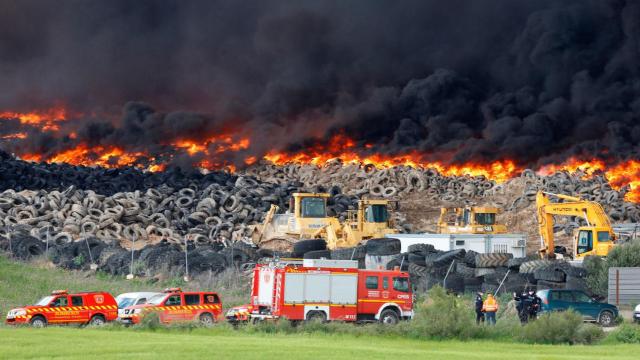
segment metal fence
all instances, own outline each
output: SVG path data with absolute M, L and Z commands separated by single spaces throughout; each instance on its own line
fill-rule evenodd
M 640 267 L 613 267 L 609 268 L 608 285 L 608 301 L 610 304 L 619 305 L 623 304 L 636 306 L 640 301 Z

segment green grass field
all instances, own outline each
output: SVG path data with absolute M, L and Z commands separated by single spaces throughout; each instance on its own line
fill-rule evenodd
M 10 308 L 30 304 L 47 295 L 53 290 L 60 289 L 66 289 L 70 291 L 107 291 L 115 296 L 128 291 L 161 291 L 164 287 L 180 286 L 186 289 L 211 289 L 217 291 L 221 294 L 225 308 L 247 302 L 248 294 L 245 286 L 238 284 L 239 281 L 248 282 L 236 277 L 224 276 L 220 279 L 203 277 L 185 285 L 180 279 L 169 279 L 153 283 L 141 279 L 127 280 L 122 277 L 114 277 L 99 273 L 87 273 L 61 270 L 52 266 L 42 259 L 35 260 L 31 263 L 25 263 L 9 259 L 4 255 L 0 253 L 0 314 L 4 315 Z
M 37 329 L 0 325 L 0 359 L 45 358 L 83 359 L 88 358 L 158 358 L 185 359 L 189 358 L 264 359 L 287 357 L 297 359 L 385 359 L 406 356 L 431 359 L 535 359 L 539 358 L 550 359 L 637 359 L 637 345 L 602 344 L 591 346 L 528 345 L 506 341 L 433 341 L 401 338 L 397 335 L 377 335 L 374 328 L 353 328 L 348 324 L 344 324 L 343 332 L 325 333 L 326 328 L 319 324 L 322 331 L 270 333 L 266 330 L 247 328 L 238 331 L 227 325 L 219 325 L 212 328 L 184 327 L 162 328 L 125 328 L 118 326 L 108 326 L 104 328 L 52 327 Z M 85 290 L 105 290 L 115 294 L 127 291 L 157 289 L 171 285 L 171 280 L 155 283 L 139 280 L 129 281 L 119 278 L 50 268 L 43 260 L 28 264 L 10 260 L 0 254 L 0 310 L 3 317 L 9 308 L 30 303 L 54 289 Z M 243 290 L 233 286 L 229 280 L 209 280 L 208 286 L 221 292 L 225 300 L 227 295 L 236 301 L 244 301 Z M 187 284 L 186 288 L 196 288 L 203 285 L 197 282 Z
M 15 359 L 30 358 L 99 359 L 125 358 L 134 359 L 201 359 L 210 358 L 233 359 L 349 359 L 461 359 L 582 359 L 637 359 L 638 345 L 563 346 L 514 344 L 491 342 L 427 341 L 372 337 L 356 337 L 349 335 L 298 334 L 292 335 L 247 334 L 229 329 L 198 329 L 189 333 L 173 330 L 153 332 L 128 329 L 119 330 L 76 328 L 49 328 L 42 329 L 20 328 L 16 329 L 0 328 L 0 358 Z

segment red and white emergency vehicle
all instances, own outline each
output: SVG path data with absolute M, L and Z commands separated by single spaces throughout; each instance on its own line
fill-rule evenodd
M 206 325 L 214 323 L 218 318 L 222 312 L 222 303 L 217 293 L 213 292 L 184 292 L 179 288 L 168 288 L 162 293 L 152 297 L 144 304 L 136 305 L 127 307 L 121 312 L 119 320 L 125 324 L 138 324 L 144 316 L 149 313 L 154 312 L 158 314 L 160 322 L 165 323 L 199 321 Z
M 86 292 L 69 294 L 67 290 L 58 290 L 52 292 L 50 296 L 47 296 L 38 301 L 35 305 L 31 305 L 13 309 L 8 312 L 6 319 L 6 324 L 30 324 L 35 327 L 43 327 L 49 324 L 84 324 L 101 325 L 106 322 L 116 320 L 118 315 L 118 309 L 116 301 L 111 294 L 104 292 Z
M 383 323 L 394 324 L 403 319 L 411 319 L 413 315 L 413 297 L 408 273 L 394 270 L 366 270 L 358 269 L 357 261 L 343 260 L 306 259 L 294 261 L 260 264 L 254 269 L 251 300 L 250 304 L 232 308 L 225 315 L 230 322 L 284 318 L 294 321 L 305 320 L 334 321 L 379 321 Z

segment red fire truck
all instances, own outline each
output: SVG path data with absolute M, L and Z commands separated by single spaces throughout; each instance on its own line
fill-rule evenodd
M 392 325 L 403 319 L 410 319 L 413 315 L 413 298 L 408 273 L 390 270 L 359 270 L 356 261 L 343 260 L 305 259 L 286 262 L 277 262 L 259 265 L 254 269 L 251 300 L 251 304 L 230 309 L 225 316 L 231 322 L 265 320 L 283 317 L 293 321 L 306 320 L 329 321 L 333 320 L 346 321 L 378 321 Z
M 121 322 L 127 325 L 134 324 L 138 324 L 145 315 L 152 312 L 157 313 L 161 323 L 169 323 L 191 321 L 199 321 L 205 325 L 211 325 L 216 321 L 222 312 L 222 303 L 217 293 L 208 291 L 184 292 L 179 288 L 169 288 L 164 290 L 164 293 L 158 294 L 150 298 L 145 304 L 129 306 L 123 310 L 119 318 Z
M 88 292 L 74 293 L 70 294 L 67 290 L 58 290 L 52 292 L 50 296 L 44 297 L 35 304 L 13 309 L 7 313 L 6 324 L 29 324 L 35 327 L 43 327 L 49 324 L 85 324 L 100 325 L 117 319 L 117 303 L 111 294 L 104 292 Z

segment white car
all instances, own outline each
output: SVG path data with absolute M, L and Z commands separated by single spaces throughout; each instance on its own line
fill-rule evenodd
M 118 316 L 119 318 L 124 315 L 124 309 L 129 306 L 145 304 L 147 300 L 154 296 L 163 293 L 155 292 L 132 292 L 128 293 L 124 293 L 117 296 L 115 300 L 116 300 L 118 307 Z
M 640 304 L 635 307 L 633 316 L 634 318 L 634 322 L 639 323 L 640 323 Z

